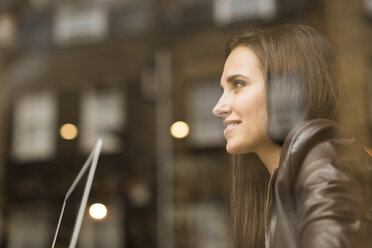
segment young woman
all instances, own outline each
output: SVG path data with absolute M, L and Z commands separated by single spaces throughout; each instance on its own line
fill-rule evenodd
M 349 107 L 338 86 L 339 80 L 334 64 L 334 58 L 326 40 L 311 27 L 298 25 L 288 25 L 242 34 L 232 38 L 227 47 L 227 57 L 220 83 L 224 92 L 212 112 L 223 119 L 224 135 L 227 141 L 226 151 L 234 156 L 232 171 L 232 193 L 231 208 L 233 223 L 234 247 L 255 248 L 271 247 L 284 248 L 372 247 L 372 204 L 370 159 L 361 146 L 350 134 L 346 125 L 338 125 L 342 105 Z

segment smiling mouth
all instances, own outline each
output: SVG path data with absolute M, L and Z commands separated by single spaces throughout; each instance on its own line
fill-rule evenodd
M 224 123 L 224 135 L 228 134 L 230 132 L 240 125 L 241 122 L 239 121 L 230 121 L 226 123 Z

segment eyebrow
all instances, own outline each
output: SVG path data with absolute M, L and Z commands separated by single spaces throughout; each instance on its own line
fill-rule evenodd
M 241 77 L 245 79 L 251 80 L 250 79 L 250 78 L 241 74 L 234 74 L 236 75 L 232 75 L 227 78 L 226 81 L 229 83 L 233 82 L 236 78 Z
M 247 80 L 251 80 L 251 78 L 243 75 L 241 74 L 235 74 L 230 76 L 225 80 L 229 83 L 231 83 L 235 81 L 237 77 L 238 78 L 241 77 Z M 223 90 L 222 84 L 222 80 L 220 84 L 220 85 Z

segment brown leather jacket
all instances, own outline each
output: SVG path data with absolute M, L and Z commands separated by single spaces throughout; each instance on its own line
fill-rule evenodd
M 361 248 L 372 247 L 372 193 L 371 160 L 363 149 L 357 147 L 353 139 L 346 138 L 341 134 L 338 124 L 332 121 L 324 119 L 317 119 L 304 122 L 294 128 L 289 134 L 283 144 L 279 167 L 274 172 L 270 180 L 267 207 L 266 237 L 266 248 L 346 248 L 356 247 Z

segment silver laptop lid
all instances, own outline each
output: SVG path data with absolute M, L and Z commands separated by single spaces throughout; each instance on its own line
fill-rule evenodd
M 97 164 L 102 145 L 102 139 L 99 139 L 95 147 L 91 152 L 65 196 L 57 227 L 53 241 L 52 248 L 64 247 L 75 248 L 80 230 L 89 195 L 91 188 Z

